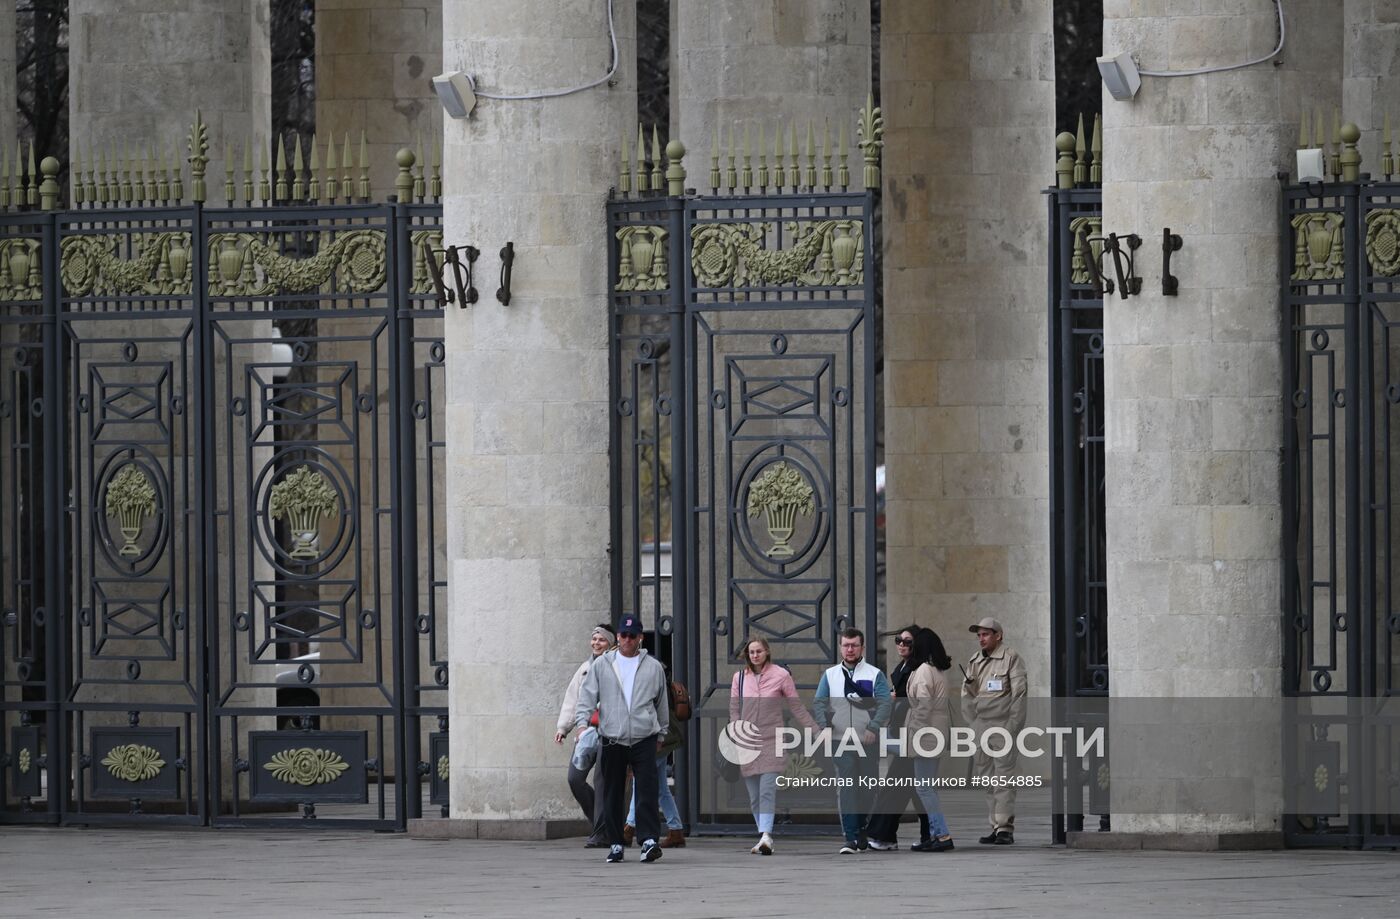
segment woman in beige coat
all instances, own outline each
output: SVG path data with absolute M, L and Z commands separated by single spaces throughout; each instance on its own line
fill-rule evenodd
M 610 624 L 599 624 L 590 633 L 590 655 L 577 669 L 566 690 L 560 710 L 554 742 L 561 745 L 573 728 L 580 687 L 594 661 L 613 646 L 615 639 Z M 580 770 L 570 761 L 567 778 L 570 789 L 593 829 L 584 846 L 592 848 L 604 847 L 601 784 L 601 771 L 596 769 Z M 590 770 L 597 774 L 591 787 L 588 778 Z M 596 729 L 590 726 L 585 731 Z
M 937 731 L 946 741 L 951 727 L 951 695 L 944 673 L 953 665 L 940 638 L 932 629 L 923 628 L 915 637 L 911 658 L 916 668 L 907 682 L 907 695 L 910 707 L 905 723 L 914 757 L 915 789 L 928 816 L 931 835 L 921 839 L 920 843 L 911 847 L 912 851 L 937 852 L 952 850 L 954 845 L 934 781 L 939 772 L 939 759 L 935 756 L 922 756 L 919 752 L 939 746 L 931 736 L 919 743 L 913 739 L 920 730 Z

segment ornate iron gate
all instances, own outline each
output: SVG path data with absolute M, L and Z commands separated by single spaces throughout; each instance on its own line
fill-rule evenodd
M 322 175 L 281 160 L 254 207 L 250 164 L 241 208 L 203 205 L 206 150 L 198 122 L 190 137 L 193 204 L 180 204 L 181 175 L 74 166 L 74 208 L 0 215 L 0 487 L 0 581 L 3 585 L 0 818 L 7 821 L 403 826 L 429 803 L 446 805 L 446 661 L 437 616 L 445 595 L 440 523 L 431 517 L 441 483 L 443 343 L 429 260 L 441 258 L 441 210 L 437 178 L 400 153 L 399 204 L 370 205 L 363 152 L 358 196 L 352 196 L 348 141 L 343 200 L 330 158 L 326 204 L 317 204 Z M 236 201 L 231 159 L 225 191 Z
M 1057 138 L 1058 186 L 1049 190 L 1049 348 L 1051 425 L 1051 537 L 1052 695 L 1056 698 L 1092 699 L 1108 697 L 1105 492 L 1104 296 L 1113 290 L 1097 271 L 1103 248 L 1100 125 L 1096 116 L 1090 142 L 1086 145 L 1082 118 L 1077 137 L 1064 133 Z M 1054 761 L 1054 841 L 1063 843 L 1067 832 L 1083 830 L 1085 813 L 1100 814 L 1100 828 L 1108 828 L 1107 762 Z M 1076 718 L 1092 713 L 1082 702 L 1075 706 Z
M 775 656 L 809 689 L 836 657 L 835 634 L 850 625 L 875 635 L 875 315 L 870 192 L 848 191 L 844 128 L 837 152 L 828 139 L 819 156 L 810 130 L 802 166 L 793 126 L 785 169 L 780 131 L 771 179 L 767 151 L 735 157 L 732 140 L 723 173 L 718 145 L 711 154 L 710 196 L 685 193 L 681 144 L 669 144 L 665 161 L 653 137 L 649 184 L 640 136 L 634 186 L 630 161 L 623 163 L 621 193 L 609 203 L 611 310 L 612 543 L 614 610 L 637 611 L 653 630 L 653 645 L 701 702 L 724 706 L 737 653 L 750 635 L 769 638 Z M 722 798 L 722 789 L 696 781 L 714 738 L 691 736 L 678 772 L 678 795 L 688 821 L 715 824 L 748 805 Z M 879 113 L 864 109 L 860 130 L 867 188 L 878 188 Z
M 1393 182 L 1389 141 L 1381 165 L 1384 182 L 1360 176 L 1356 129 L 1349 124 L 1325 146 L 1319 118 L 1318 147 L 1326 147 L 1330 180 L 1283 187 L 1280 221 L 1280 290 L 1286 325 L 1283 354 L 1285 422 L 1284 485 L 1284 692 L 1295 700 L 1286 743 L 1286 776 L 1299 812 L 1285 815 L 1284 833 L 1294 845 L 1400 846 L 1400 786 L 1393 765 L 1400 760 L 1400 721 L 1392 705 L 1400 687 L 1400 401 L 1400 183 Z

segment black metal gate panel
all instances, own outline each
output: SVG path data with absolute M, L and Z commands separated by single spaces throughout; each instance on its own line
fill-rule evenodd
M 13 821 L 324 825 L 394 828 L 447 801 L 446 649 L 438 615 L 446 598 L 442 522 L 432 515 L 442 483 L 444 348 L 429 259 L 442 259 L 440 206 L 408 203 L 303 207 L 87 209 L 0 217 L 0 333 L 0 482 L 3 486 L 3 571 L 0 819 Z
M 851 625 L 874 637 L 877 623 L 875 567 L 875 311 L 871 193 L 860 192 L 801 193 L 644 197 L 610 202 L 611 269 L 612 535 L 614 609 L 639 613 L 660 653 L 700 702 L 723 706 L 740 649 L 748 637 L 764 637 L 801 685 L 810 690 L 837 655 L 836 634 Z M 748 808 L 715 783 L 697 782 L 714 737 L 692 737 L 678 770 L 677 797 L 689 821 L 715 825 Z
M 1400 758 L 1400 720 L 1392 703 L 1400 692 L 1400 606 L 1396 596 L 1400 578 L 1400 302 L 1400 183 L 1340 181 L 1340 160 L 1333 155 L 1333 181 L 1283 187 L 1280 226 L 1281 303 L 1286 321 L 1283 352 L 1285 423 L 1284 484 L 1284 692 L 1296 701 L 1287 725 L 1285 774 L 1299 813 L 1285 814 L 1284 831 L 1292 845 L 1400 846 L 1400 792 L 1393 766 Z
M 1071 187 L 1051 188 L 1048 194 L 1050 255 L 1048 345 L 1051 458 L 1051 690 L 1054 698 L 1079 700 L 1072 712 L 1087 730 L 1101 725 L 1087 699 L 1108 699 L 1108 679 L 1105 456 L 1106 399 L 1104 385 L 1105 339 L 1103 317 L 1105 295 L 1112 295 L 1111 284 L 1098 274 L 1098 260 L 1103 254 L 1102 189 L 1087 174 L 1081 122 L 1078 168 L 1066 177 Z M 1083 831 L 1086 813 L 1100 815 L 1099 827 L 1108 828 L 1108 762 L 1056 759 L 1053 765 L 1054 841 L 1063 843 L 1067 832 Z M 1096 166 L 1102 157 L 1096 141 L 1093 153 Z
M 68 553 L 60 562 L 70 617 L 60 619 L 67 633 L 59 713 L 70 721 L 66 737 L 75 763 L 68 812 L 74 815 L 169 815 L 201 821 L 204 690 L 204 542 L 198 515 L 201 504 L 201 332 L 189 264 L 197 214 L 186 210 L 104 220 L 100 214 L 69 213 L 55 218 L 61 272 L 53 355 L 62 369 L 63 389 L 48 393 L 54 423 L 62 426 L 60 465 L 68 496 L 60 519 Z M 116 278 L 117 267 L 148 249 L 159 253 L 163 267 L 183 267 L 148 290 Z

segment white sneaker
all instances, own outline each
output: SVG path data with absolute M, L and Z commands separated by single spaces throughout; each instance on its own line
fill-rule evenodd
M 894 843 L 886 842 L 874 839 L 869 839 L 869 848 L 878 851 L 894 851 L 898 850 L 898 844 Z
M 766 856 L 772 854 L 773 848 L 771 834 L 764 832 L 761 837 L 759 843 L 755 848 L 758 853 Z

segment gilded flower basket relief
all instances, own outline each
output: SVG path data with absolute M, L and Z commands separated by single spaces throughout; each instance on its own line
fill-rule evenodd
M 274 485 L 269 496 L 269 512 L 274 521 L 286 517 L 292 532 L 293 546 L 290 557 L 302 559 L 314 559 L 319 555 L 315 543 L 322 519 L 337 517 L 339 511 L 336 491 L 323 474 L 304 465 Z
M 783 461 L 774 464 L 750 485 L 747 502 L 747 513 L 750 518 L 758 517 L 761 513 L 766 515 L 767 530 L 774 543 L 765 553 L 769 558 L 790 558 L 795 554 L 790 542 L 795 529 L 796 516 L 800 513 L 805 516 L 814 513 L 814 495 L 812 487 L 794 467 Z
M 127 463 L 113 478 L 107 487 L 105 504 L 106 515 L 117 520 L 124 541 L 117 554 L 124 557 L 140 557 L 141 551 L 136 542 L 143 528 L 145 519 L 155 513 L 155 489 L 146 473 L 133 463 Z

